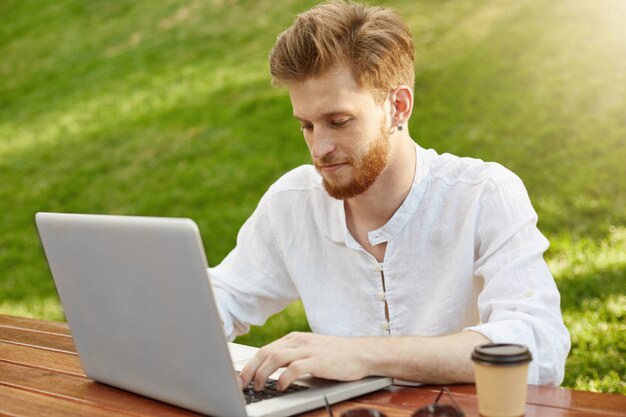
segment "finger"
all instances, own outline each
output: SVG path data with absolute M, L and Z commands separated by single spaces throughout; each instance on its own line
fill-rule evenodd
M 256 374 L 258 367 L 264 362 L 266 357 L 271 350 L 271 345 L 267 345 L 262 348 L 258 350 L 254 356 L 248 361 L 242 370 L 240 374 L 243 383 L 245 387 L 252 381 Z
M 258 367 L 254 378 L 255 384 L 255 389 L 259 390 L 263 388 L 268 377 L 279 369 L 290 365 L 293 361 L 300 360 L 307 357 L 307 353 L 301 349 L 286 349 L 276 350 L 268 354 L 264 362 Z
M 258 353 L 252 358 L 251 358 L 241 371 L 239 376 L 243 387 L 246 387 L 252 380 L 255 375 L 256 371 L 258 367 L 262 362 L 260 358 L 258 357 L 259 353 Z
M 292 361 L 285 369 L 285 370 L 278 379 L 277 388 L 282 391 L 288 388 L 290 384 L 294 382 L 295 380 L 308 374 L 311 374 L 313 369 L 315 369 L 314 362 L 316 361 L 312 358 L 305 358 L 307 359 L 296 360 Z
M 251 358 L 241 371 L 240 376 L 245 388 L 255 377 L 258 369 L 261 364 L 264 363 L 268 355 L 277 350 L 283 345 L 285 344 L 284 337 L 266 345 L 258 350 L 255 355 Z

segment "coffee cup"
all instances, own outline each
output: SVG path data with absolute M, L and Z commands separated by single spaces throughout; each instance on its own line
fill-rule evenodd
M 485 417 L 518 417 L 524 415 L 527 392 L 528 364 L 533 359 L 527 347 L 516 344 L 493 343 L 477 346 L 470 357 L 474 363 L 475 380 L 480 414 Z

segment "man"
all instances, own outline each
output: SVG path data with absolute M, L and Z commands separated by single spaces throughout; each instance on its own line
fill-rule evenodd
M 313 333 L 292 333 L 262 348 L 240 374 L 243 386 L 253 381 L 260 390 L 269 374 L 285 366 L 278 385 L 282 390 L 303 374 L 338 380 L 352 380 L 371 375 L 382 375 L 406 380 L 437 383 L 473 382 L 470 354 L 476 345 L 495 341 L 527 344 L 534 358 L 529 371 L 529 383 L 558 385 L 563 380 L 564 364 L 570 341 L 559 310 L 559 293 L 542 256 L 549 244 L 536 228 L 537 218 L 520 179 L 500 165 L 421 149 L 409 136 L 408 121 L 413 110 L 414 48 L 409 29 L 399 16 L 391 10 L 343 2 L 322 4 L 296 17 L 292 26 L 280 35 L 269 57 L 273 83 L 286 87 L 314 164 L 293 169 L 272 185 L 238 235 L 237 247 L 210 273 L 227 335 L 232 338 L 263 322 L 294 299 L 301 298 Z

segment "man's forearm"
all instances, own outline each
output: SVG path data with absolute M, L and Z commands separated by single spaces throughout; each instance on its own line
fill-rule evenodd
M 268 377 L 279 368 L 285 368 L 278 381 L 278 389 L 284 389 L 297 378 L 309 374 L 320 378 L 350 381 L 373 375 L 385 376 L 410 381 L 447 384 L 452 383 L 473 382 L 474 378 L 470 357 L 473 347 L 490 341 L 478 332 L 466 331 L 460 333 L 439 337 L 345 337 L 296 332 L 287 335 L 261 348 L 242 370 L 240 376 L 243 387 L 254 379 L 256 389 L 262 389 Z
M 360 350 L 360 358 L 368 369 L 366 374 L 386 376 L 410 381 L 445 384 L 452 383 L 467 383 L 474 382 L 474 376 L 472 364 L 470 357 L 475 346 L 490 342 L 488 338 L 477 332 L 471 331 L 465 331 L 449 335 L 437 337 L 419 337 L 415 336 L 379 338 L 365 338 L 361 341 L 363 344 Z

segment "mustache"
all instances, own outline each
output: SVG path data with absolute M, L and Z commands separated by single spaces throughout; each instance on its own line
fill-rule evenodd
M 323 157 L 318 159 L 314 159 L 313 162 L 314 166 L 318 167 L 318 168 L 322 166 L 339 164 L 344 163 L 352 163 L 353 161 L 349 158 L 343 158 L 337 157 L 331 154 L 328 154 L 323 156 Z

